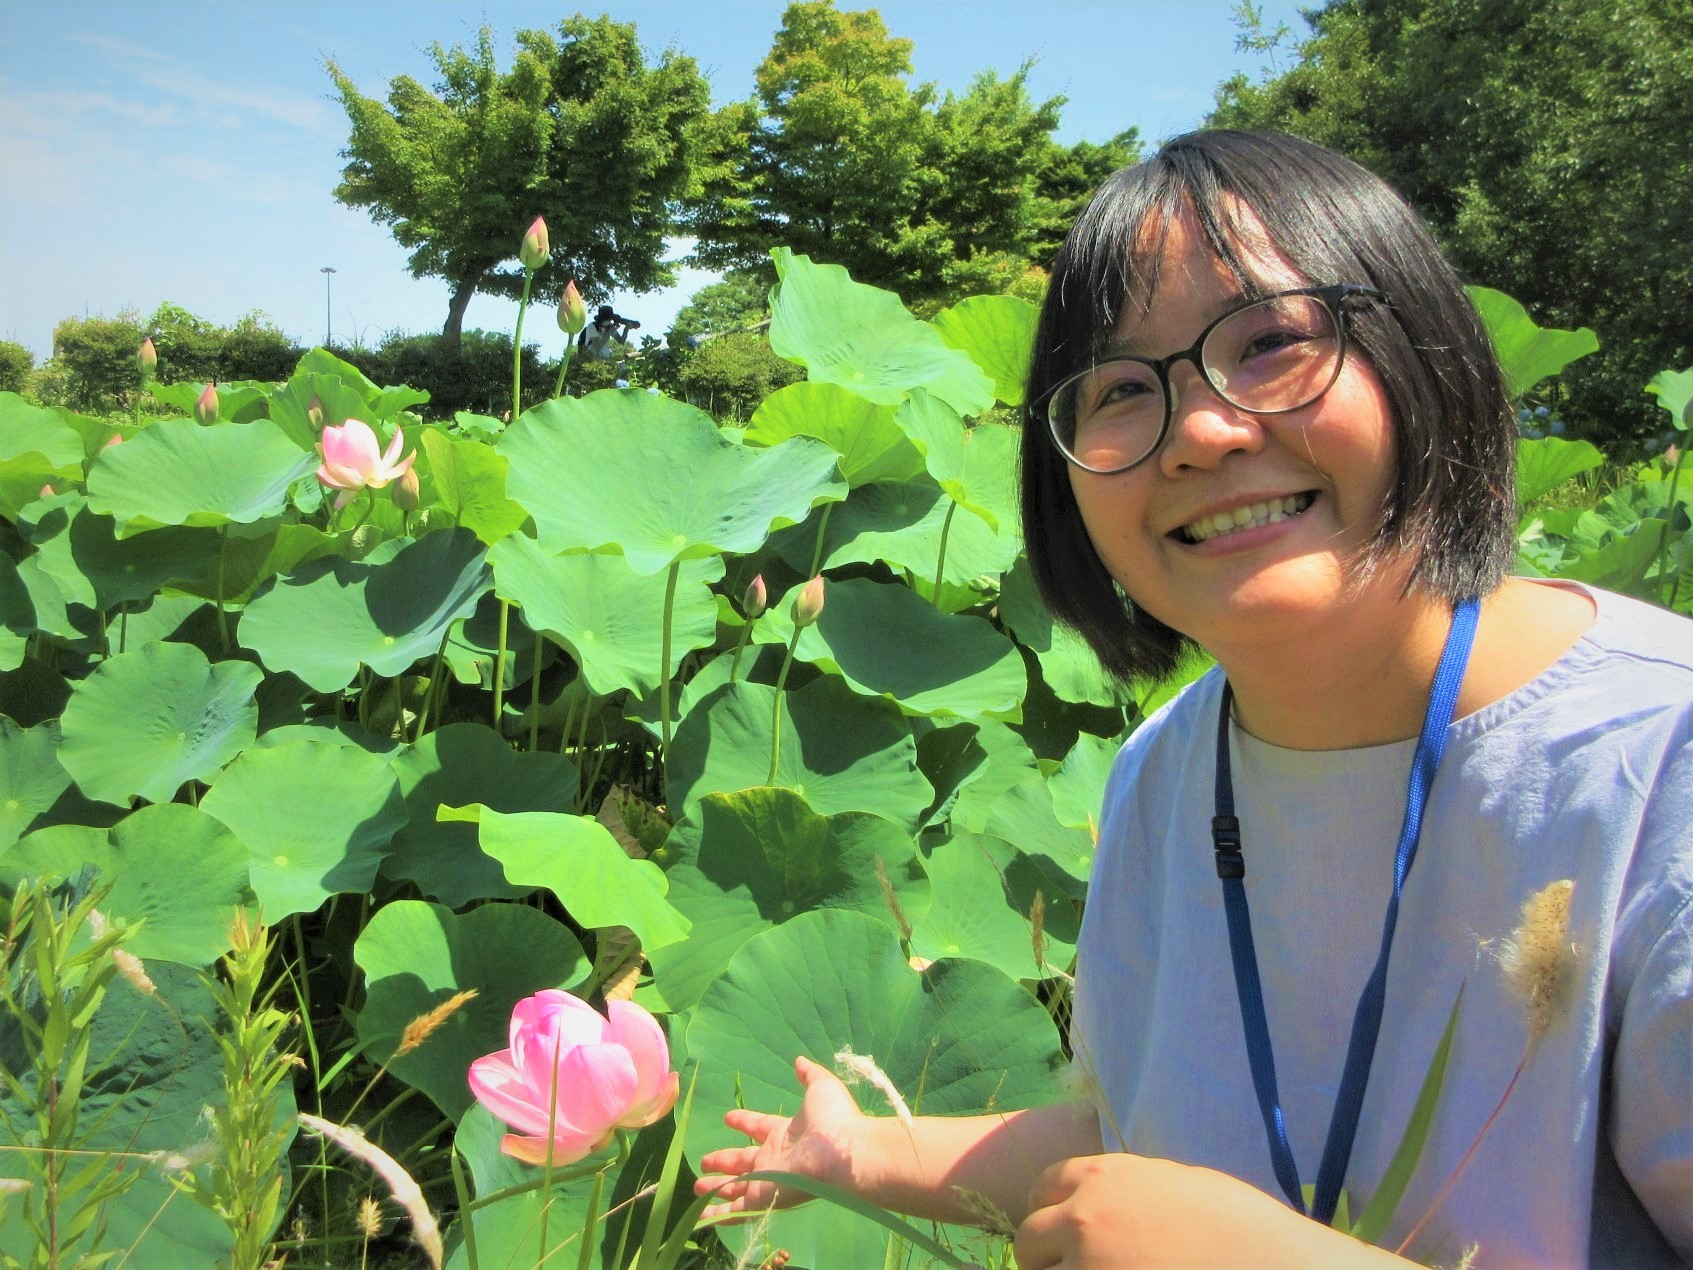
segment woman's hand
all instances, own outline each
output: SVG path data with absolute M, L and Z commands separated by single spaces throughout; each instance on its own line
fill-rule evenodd
M 1014 1246 L 1019 1270 L 1103 1270 L 1132 1266 L 1404 1266 L 1397 1258 L 1302 1216 L 1264 1192 L 1226 1174 L 1149 1157 L 1116 1153 L 1072 1158 L 1048 1168 L 1029 1193 L 1029 1215 L 1020 1228 Z
M 716 1190 L 718 1200 L 703 1211 L 702 1218 L 721 1217 L 798 1204 L 810 1196 L 792 1191 L 779 1191 L 773 1184 L 761 1181 L 745 1182 L 734 1179 L 754 1170 L 780 1170 L 796 1173 L 851 1190 L 853 1154 L 868 1118 L 862 1114 L 848 1088 L 825 1068 L 801 1056 L 795 1060 L 796 1074 L 805 1091 L 799 1112 L 791 1118 L 749 1110 L 733 1110 L 724 1115 L 726 1125 L 752 1138 L 752 1145 L 708 1152 L 701 1161 L 705 1174 L 696 1183 L 696 1193 L 703 1194 Z

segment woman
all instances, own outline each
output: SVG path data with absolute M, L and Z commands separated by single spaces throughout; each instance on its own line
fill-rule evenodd
M 984 1194 L 1017 1221 L 1020 1267 L 1365 1262 L 1389 1257 L 1326 1227 L 1343 1185 L 1356 1213 L 1382 1179 L 1459 991 L 1464 993 L 1446 1083 L 1422 1158 L 1383 1245 L 1449 1264 L 1478 1244 L 1480 1264 L 1647 1263 L 1693 1250 L 1693 622 L 1612 595 L 1506 577 L 1513 551 L 1514 422 L 1500 373 L 1473 307 L 1421 221 L 1380 181 L 1335 153 L 1283 136 L 1218 132 L 1181 137 L 1101 189 L 1057 259 L 1036 336 L 1023 441 L 1023 514 L 1032 567 L 1047 601 L 1121 676 L 1164 673 L 1194 643 L 1219 664 L 1130 737 L 1110 779 L 1079 952 L 1073 1049 L 1098 1092 L 1096 1115 L 1056 1106 L 999 1117 L 919 1120 L 917 1131 L 861 1116 L 833 1077 L 801 1059 L 806 1099 L 793 1120 L 741 1111 L 728 1118 L 755 1143 L 706 1156 L 712 1174 L 772 1167 L 810 1172 L 902 1211 L 968 1221 L 956 1187 Z M 1573 966 L 1532 1022 L 1496 961 L 1528 898 L 1566 880 Z M 722 1207 L 741 1212 L 771 1201 L 768 1186 L 730 1182 Z M 1526 1054 L 1520 1079 L 1455 1183 L 1444 1191 Z

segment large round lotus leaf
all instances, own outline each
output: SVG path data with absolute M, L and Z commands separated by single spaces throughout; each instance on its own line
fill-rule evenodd
M 911 831 L 932 797 L 933 791 L 916 766 L 916 747 L 903 715 L 891 702 L 856 695 L 838 680 L 827 676 L 799 690 L 781 694 L 781 740 L 775 784 L 795 790 L 818 812 L 872 811 Z M 708 793 L 735 791 L 768 784 L 774 711 L 778 708 L 774 687 L 742 681 L 719 688 L 698 703 L 675 732 L 666 767 L 669 804 L 688 816 Z
M 1034 753 L 1022 736 L 1001 721 L 984 720 L 979 722 L 973 740 L 985 755 L 985 761 L 967 782 L 958 786 L 958 796 L 951 813 L 955 826 L 978 832 L 984 831 L 994 803 L 1010 788 L 1031 778 L 1040 778 L 1041 771 Z
M 45 567 L 77 602 L 103 610 L 148 599 L 172 581 L 215 573 L 220 538 L 215 530 L 172 527 L 129 538 L 117 538 L 113 518 L 91 512 L 79 502 L 40 519 L 28 534 Z M 225 596 L 234 598 L 240 593 L 232 587 Z
M 1602 466 L 1605 462 L 1603 454 L 1592 443 L 1550 436 L 1535 439 L 1523 438 L 1517 443 L 1516 492 L 1519 506 L 1523 506 L 1581 473 Z
M 27 831 L 35 819 L 52 808 L 70 785 L 70 775 L 58 761 L 57 752 L 60 742 L 60 731 L 57 722 L 50 721 L 29 729 L 22 728 L 10 718 L 0 716 L 0 854 Z
M 968 355 L 948 346 L 934 328 L 912 317 L 894 293 L 852 281 L 840 265 L 817 264 L 785 247 L 771 252 L 780 280 L 771 293 L 772 319 L 769 334 L 772 349 L 782 357 L 806 366 L 810 380 L 836 383 L 875 403 L 895 405 L 913 388 L 925 388 L 964 415 L 977 415 L 993 404 L 993 383 Z
M 313 561 L 259 594 L 244 611 L 239 634 L 242 644 L 257 651 L 271 670 L 289 670 L 321 693 L 339 690 L 354 680 L 361 662 L 380 676 L 399 676 L 417 661 L 436 652 L 452 622 L 470 614 L 491 583 L 484 545 L 466 529 L 434 532 L 404 545 L 385 563 L 358 563 L 337 557 Z
M 864 578 L 828 582 L 825 607 L 817 622 L 801 631 L 794 655 L 843 679 L 858 692 L 893 699 L 910 715 L 972 717 L 1015 717 L 1027 687 L 1026 671 L 1014 645 L 984 619 L 940 612 L 903 585 L 882 584 Z M 772 606 L 754 637 L 762 641 L 786 643 L 792 632 L 790 611 L 797 588 Z
M 796 437 L 769 449 L 746 448 L 722 436 L 711 417 L 686 404 L 653 394 L 627 390 L 595 392 L 581 399 L 563 398 L 530 410 L 502 436 L 497 449 L 510 461 L 507 490 L 535 519 L 540 543 L 546 551 L 620 549 L 636 573 L 653 575 L 677 560 L 757 550 L 772 530 L 805 520 L 813 506 L 845 497 L 834 451 L 814 438 Z
M 455 723 L 430 733 L 391 761 L 410 817 L 405 827 L 395 836 L 391 852 L 381 868 L 385 877 L 414 883 L 424 895 L 457 909 L 475 899 L 520 897 L 529 889 L 508 883 L 498 862 L 480 851 L 475 826 L 458 821 L 438 822 L 437 808 L 479 803 L 503 812 L 536 811 L 566 812 L 574 809 L 579 777 L 571 761 L 550 752 L 517 752 L 484 724 Z
M 226 532 L 214 535 L 212 530 L 185 531 L 212 537 L 209 547 L 202 547 L 191 562 L 187 560 L 172 584 L 173 588 L 214 601 L 221 597 L 227 605 L 245 604 L 263 584 L 278 575 L 294 572 L 307 561 L 342 553 L 347 546 L 340 536 L 324 533 L 312 525 L 270 522 L 257 525 L 230 527 Z M 160 530 L 143 537 L 150 538 L 170 531 Z
M 236 912 L 247 900 L 248 851 L 220 821 L 190 805 L 173 803 L 140 808 L 107 831 L 76 825 L 54 826 L 31 833 L 0 857 L 0 875 L 72 878 L 85 866 L 95 867 L 112 890 L 100 909 L 109 919 L 141 925 L 124 945 L 135 956 L 203 967 L 228 949 L 228 933 Z
M 198 648 L 187 644 L 155 643 L 108 658 L 76 685 L 64 712 L 60 760 L 88 797 L 121 804 L 136 796 L 155 802 L 169 801 L 186 780 L 208 780 L 255 738 L 258 712 L 253 695 L 263 677 L 259 667 L 237 659 L 212 665 Z
M 105 1248 L 123 1253 L 102 1265 L 202 1270 L 229 1265 L 232 1240 L 228 1227 L 210 1208 L 195 1201 L 159 1168 L 141 1167 L 137 1157 L 152 1152 L 185 1153 L 208 1139 L 204 1110 L 225 1105 L 221 1049 L 214 1031 L 220 1012 L 195 971 L 158 962 L 146 968 L 159 991 L 146 996 L 122 978 L 114 979 L 88 1025 L 90 1065 L 78 1111 L 78 1149 L 124 1153 L 140 1174 L 130 1188 L 104 1208 Z M 30 1165 L 20 1148 L 35 1150 L 33 1117 L 17 1104 L 8 1085 L 0 1081 L 0 1177 L 28 1177 Z M 0 1226 L 0 1250 L 28 1264 L 41 1250 L 15 1201 L 7 1205 Z M 295 1107 L 292 1087 L 286 1080 L 280 1085 L 280 1119 L 291 1139 Z M 202 1194 L 210 1185 L 210 1163 L 201 1163 L 191 1171 Z
M 999 575 L 1011 566 L 1018 554 L 1018 538 L 1003 521 L 998 532 L 978 516 L 948 514 L 957 505 L 937 487 L 925 484 L 885 482 L 857 489 L 831 513 L 824 535 L 823 570 L 856 563 L 882 564 L 908 571 L 932 582 L 940 554 L 943 532 L 946 539 L 943 582 L 959 586 Z M 772 541 L 784 560 L 802 575 L 809 571 L 815 548 L 816 531 L 810 524 L 781 531 Z
M 463 808 L 440 808 L 440 818 L 478 823 L 480 848 L 502 866 L 506 881 L 528 889 L 543 887 L 552 892 L 580 928 L 589 929 L 624 926 L 635 932 L 645 950 L 678 941 L 687 934 L 688 923 L 666 899 L 667 882 L 663 871 L 651 861 L 631 858 L 605 827 L 589 817 L 543 812 L 504 813 L 474 804 Z
M 1070 964 L 1074 946 L 1047 930 L 1046 911 L 1069 903 L 1061 891 L 1049 890 L 1042 892 L 1041 960 L 1036 961 L 1031 895 L 1022 898 L 1009 893 L 1005 861 L 986 845 L 993 840 L 965 833 L 938 844 L 923 861 L 932 885 L 930 903 L 924 914 L 914 921 L 910 945 L 914 954 L 932 960 L 959 955 L 986 962 L 1017 979 L 1042 979 Z
M 240 381 L 227 381 L 210 385 L 203 381 L 179 381 L 171 384 L 149 383 L 148 392 L 159 402 L 174 407 L 185 415 L 192 414 L 199 399 L 208 385 L 215 388 L 220 420 L 244 423 L 264 415 L 270 387 L 251 380 Z
M 671 715 L 673 729 L 701 701 L 734 678 L 763 683 L 775 683 L 786 650 L 774 646 L 749 643 L 743 650 L 737 671 L 733 651 L 720 653 L 695 672 L 679 694 L 672 692 Z M 661 699 L 656 691 L 645 696 L 624 698 L 623 717 L 643 724 L 655 739 L 662 735 Z
M 571 651 L 592 691 L 606 696 L 625 687 L 641 694 L 657 688 L 661 682 L 662 634 L 669 573 L 640 575 L 621 556 L 590 554 L 552 555 L 531 539 L 513 535 L 489 550 L 497 595 L 520 606 L 530 627 L 544 631 Z M 716 635 L 716 601 L 709 585 L 724 576 L 721 556 L 680 562 L 673 602 L 670 659 L 662 677 L 672 677 L 689 651 L 712 644 Z
M 1097 831 L 1106 783 L 1123 738 L 1108 738 L 1082 732 L 1072 749 L 1049 781 L 1056 818 L 1065 826 Z
M 202 526 L 252 522 L 282 511 L 290 484 L 313 471 L 321 460 L 316 454 L 304 450 L 280 428 L 269 420 L 203 427 L 188 419 L 166 419 L 152 425 L 122 445 L 102 451 L 89 472 L 87 483 L 90 509 L 116 517 L 122 537 L 162 525 Z
M 582 980 L 591 968 L 577 939 L 564 925 L 539 910 L 520 904 L 488 904 L 458 916 L 445 906 L 417 901 L 397 901 L 380 908 L 357 938 L 353 956 L 366 978 L 366 999 L 357 1021 L 358 1036 L 376 1062 L 391 1059 L 407 1024 L 457 992 L 474 989 L 479 994 L 457 1010 L 417 1049 L 392 1061 L 391 1072 L 428 1095 L 449 1116 L 457 1120 L 474 1102 L 465 1076 L 472 1059 L 507 1047 L 510 1011 L 519 1000 L 545 988 L 566 988 Z
M 85 453 L 80 436 L 55 410 L 33 405 L 14 392 L 0 392 L 0 459 L 13 459 L 31 452 L 38 454 L 49 469 L 79 472 Z
M 1568 364 L 1598 350 L 1600 341 L 1590 328 L 1568 330 L 1539 327 L 1519 302 L 1502 292 L 1484 287 L 1468 287 L 1469 294 L 1485 324 L 1505 375 L 1510 396 L 1516 399 L 1545 379 L 1560 372 Z
M 801 1099 L 792 1064 L 797 1054 L 834 1068 L 836 1054 L 845 1050 L 875 1061 L 911 1106 L 925 1115 L 969 1115 L 1014 1110 L 1058 1100 L 1055 1073 L 1063 1061 L 1057 1032 L 1042 1006 L 1003 972 L 978 961 L 948 958 L 919 973 L 905 961 L 895 932 L 867 915 L 820 909 L 749 939 L 700 1001 L 687 1032 L 688 1050 L 701 1065 L 687 1141 L 691 1159 L 734 1140 L 721 1115 L 738 1105 L 791 1115 Z M 830 1204 L 814 1204 L 776 1213 L 767 1233 L 771 1246 L 789 1249 L 796 1267 L 882 1266 L 887 1232 Z M 860 1103 L 870 1114 L 891 1114 L 884 1097 L 867 1085 L 857 1090 Z
M 931 323 L 948 345 L 969 354 L 974 362 L 993 378 L 997 399 L 1009 406 L 1022 405 L 1038 316 L 1038 307 L 1019 297 L 1004 295 L 987 295 L 968 298 L 936 314 Z
M 351 747 L 303 739 L 276 747 L 248 750 L 225 771 L 201 802 L 201 808 L 227 825 L 248 849 L 251 884 L 266 920 L 274 923 L 289 914 L 316 910 L 331 894 L 368 892 L 396 831 L 406 822 L 406 811 L 395 776 L 385 759 Z
M 879 405 L 834 383 L 807 381 L 786 385 L 764 399 L 754 413 L 744 436 L 749 445 L 771 446 L 798 434 L 815 437 L 830 445 L 840 457 L 840 468 L 849 485 L 854 488 L 880 481 L 906 481 L 924 472 L 923 460 L 894 419 L 892 406 Z
M 456 438 L 433 429 L 422 434 L 421 447 L 427 460 L 427 472 L 433 484 L 435 507 L 453 518 L 453 523 L 474 532 L 482 541 L 491 545 L 521 528 L 529 516 L 522 506 L 506 496 L 507 460 L 486 443 L 468 438 Z
M 928 473 L 954 501 L 981 518 L 998 531 L 1014 530 L 1019 510 L 1016 483 L 1018 436 L 1011 428 L 985 423 L 968 429 L 960 415 L 939 398 L 918 389 L 896 410 L 896 420 L 923 456 Z
M 1026 556 L 1001 579 L 1000 616 L 1019 642 L 1035 654 L 1047 684 L 1060 700 L 1108 706 L 1123 705 L 1132 700 L 1132 693 L 1107 673 L 1094 652 L 1080 635 L 1057 623 L 1037 593 Z
M 764 787 L 707 796 L 690 816 L 675 827 L 666 844 L 671 901 L 693 924 L 687 939 L 650 954 L 666 1003 L 677 1012 L 691 1007 L 747 939 L 802 912 L 820 908 L 846 908 L 863 912 L 897 930 L 897 922 L 878 876 L 878 862 L 908 924 L 920 918 L 927 901 L 927 888 L 911 837 L 885 818 L 860 811 L 819 817 L 791 790 Z
M 1038 776 L 1014 784 L 994 801 L 987 818 L 986 832 L 1016 845 L 1036 863 L 1064 880 L 1064 890 L 1072 898 L 1083 899 L 1097 844 L 1094 830 L 1061 824 L 1048 781 Z
M 987 752 L 976 740 L 979 725 L 972 723 L 956 723 L 950 726 L 933 728 L 918 737 L 918 760 L 920 768 L 936 791 L 935 800 L 923 818 L 922 826 L 943 825 L 949 820 L 963 788 L 983 774 L 987 767 Z
M 24 662 L 27 650 L 28 638 L 37 628 L 34 603 L 27 585 L 19 574 L 16 564 L 9 555 L 0 554 L 0 671 L 13 672 Z

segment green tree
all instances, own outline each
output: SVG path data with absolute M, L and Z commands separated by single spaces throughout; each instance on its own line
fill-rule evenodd
M 363 95 L 332 61 L 327 66 L 351 122 L 343 179 L 334 196 L 348 206 L 365 208 L 407 248 L 413 277 L 443 277 L 452 290 L 443 336 L 456 344 L 468 302 L 477 291 L 517 296 L 524 276 L 514 260 L 519 237 L 535 215 L 547 218 L 552 256 L 536 281 L 542 295 L 558 290 L 572 277 L 589 301 L 606 300 L 617 290 L 648 291 L 672 282 L 675 268 L 662 259 L 677 203 L 693 189 L 696 134 L 708 116 L 709 90 L 691 58 L 667 51 L 649 68 L 632 25 L 578 16 L 561 21 L 556 36 L 537 30 L 518 31 L 513 66 L 499 71 L 490 31 L 484 26 L 473 48 L 430 46 L 441 79 L 433 93 L 406 75 L 391 81 L 386 104 Z
M 13 341 L 0 341 L 0 391 L 22 394 L 28 387 L 34 367 L 34 355 L 25 346 Z
M 709 158 L 693 208 L 697 261 L 710 266 L 758 268 L 778 243 L 821 261 L 843 264 L 859 280 L 891 289 L 914 302 L 956 293 L 967 280 L 1022 274 L 1042 219 L 1038 176 L 1051 153 L 1062 97 L 1036 104 L 1027 93 L 1027 65 L 1006 80 L 985 71 L 964 94 L 939 95 L 929 84 L 910 84 L 912 41 L 892 37 L 876 10 L 842 12 L 829 0 L 801 0 L 788 6 L 771 50 L 757 70 L 755 98 L 722 108 L 702 134 Z
M 1335 0 L 1308 18 L 1312 31 L 1289 70 L 1257 84 L 1239 76 L 1219 88 L 1213 125 L 1281 128 L 1336 147 L 1383 176 L 1422 210 L 1467 278 L 1512 293 L 1545 325 L 1594 327 L 1602 350 L 1565 373 L 1566 416 L 1581 422 L 1603 444 L 1642 439 L 1660 427 L 1658 412 L 1641 394 L 1641 385 L 1659 369 L 1686 367 L 1693 358 L 1693 256 L 1686 247 L 1693 238 L 1693 5 L 1683 0 Z

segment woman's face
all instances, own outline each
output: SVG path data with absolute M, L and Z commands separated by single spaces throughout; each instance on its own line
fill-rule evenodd
M 1257 417 L 1215 396 L 1190 362 L 1179 362 L 1170 372 L 1175 405 L 1163 447 L 1136 468 L 1106 477 L 1070 467 L 1070 486 L 1101 562 L 1137 605 L 1225 661 L 1233 648 L 1261 648 L 1312 634 L 1351 606 L 1400 596 L 1410 566 L 1382 568 L 1363 589 L 1349 583 L 1349 565 L 1376 533 L 1393 470 L 1393 424 L 1387 396 L 1373 368 L 1352 348 L 1334 385 L 1312 405 L 1284 414 Z M 1158 358 L 1189 346 L 1209 322 L 1244 299 L 1240 286 L 1208 248 L 1201 230 L 1185 217 L 1170 225 L 1162 253 L 1159 288 L 1149 309 L 1130 306 L 1113 336 L 1118 350 Z M 1254 216 L 1242 214 L 1240 254 L 1265 291 L 1362 279 L 1301 279 L 1270 245 Z

